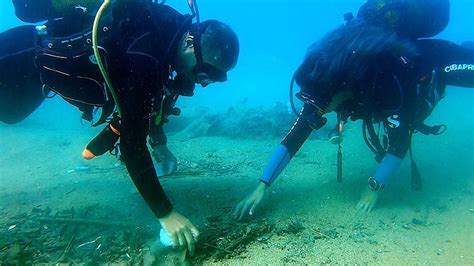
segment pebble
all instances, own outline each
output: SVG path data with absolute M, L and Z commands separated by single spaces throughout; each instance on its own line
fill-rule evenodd
M 8 250 L 7 257 L 9 259 L 14 259 L 19 257 L 22 249 L 21 250 L 21 246 L 19 244 L 15 244 Z
M 416 225 L 425 226 L 426 224 L 426 222 L 416 218 L 413 218 L 412 221 L 412 223 Z
M 437 250 L 437 255 L 443 255 L 444 251 L 443 249 L 439 248 Z
M 89 171 L 91 168 L 88 166 L 80 165 L 76 167 L 73 169 L 77 172 Z
M 76 166 L 74 169 L 68 170 L 67 174 L 68 173 L 72 173 L 77 172 L 85 172 L 90 170 L 91 168 L 89 166 L 79 165 L 80 166 Z

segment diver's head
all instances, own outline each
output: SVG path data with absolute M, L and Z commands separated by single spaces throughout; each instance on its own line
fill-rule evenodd
M 239 52 L 239 42 L 236 33 L 227 25 L 216 20 L 209 20 L 198 24 L 193 24 L 191 30 L 183 35 L 177 55 L 175 64 L 177 73 L 189 80 L 202 85 L 204 87 L 215 82 L 222 82 L 227 80 L 227 72 L 233 68 L 237 63 Z

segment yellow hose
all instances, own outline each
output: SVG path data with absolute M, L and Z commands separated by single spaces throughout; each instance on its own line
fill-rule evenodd
M 100 19 L 104 11 L 109 5 L 111 2 L 111 0 L 104 0 L 97 13 L 94 20 L 92 38 L 93 49 L 96 60 L 101 73 L 112 96 L 115 103 L 116 109 L 120 118 L 122 114 L 121 110 L 116 93 L 109 78 L 108 74 L 106 70 L 99 52 L 98 43 L 98 39 L 99 25 Z
M 155 119 L 155 125 L 160 125 L 161 121 L 162 123 L 163 115 L 163 110 L 164 100 L 165 98 L 163 97 L 161 102 L 160 109 L 160 110 Z

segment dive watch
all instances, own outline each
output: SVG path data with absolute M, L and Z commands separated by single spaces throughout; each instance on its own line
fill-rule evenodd
M 374 177 L 369 177 L 368 181 L 368 185 L 369 189 L 374 190 L 372 191 L 377 191 L 383 188 L 383 184 L 382 186 Z

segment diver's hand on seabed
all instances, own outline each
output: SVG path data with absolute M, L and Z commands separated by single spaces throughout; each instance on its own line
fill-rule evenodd
M 176 249 L 187 248 L 189 252 L 189 255 L 193 256 L 195 249 L 195 244 L 197 240 L 199 235 L 199 231 L 187 218 L 180 214 L 176 212 L 172 211 L 170 214 L 163 218 L 159 219 L 162 227 L 168 234 L 173 244 L 173 248 Z
M 261 201 L 268 187 L 265 183 L 260 183 L 256 189 L 250 194 L 243 199 L 237 206 L 234 211 L 233 215 L 234 219 L 241 220 L 246 214 L 248 210 L 249 215 L 252 216 L 255 210 L 255 209 Z
M 166 145 L 158 145 L 153 147 L 153 155 L 155 159 L 157 162 L 155 165 L 156 172 L 159 177 L 168 175 L 174 173 L 177 169 L 177 160 L 176 158 L 168 148 Z
M 356 208 L 361 212 L 363 213 L 367 213 L 371 212 L 371 211 L 377 202 L 379 194 L 379 190 L 372 190 L 368 188 L 366 188 Z

